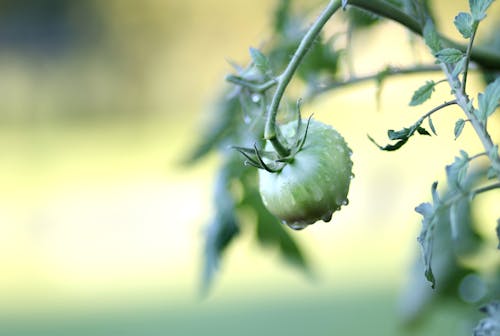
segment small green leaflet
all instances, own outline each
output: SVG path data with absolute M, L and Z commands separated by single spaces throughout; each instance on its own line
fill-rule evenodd
M 468 13 L 461 12 L 454 18 L 454 23 L 457 29 L 462 35 L 463 37 L 467 39 L 471 37 L 472 36 L 473 28 L 473 20 L 472 16 Z
M 432 81 L 426 81 L 426 83 L 414 92 L 414 93 L 409 104 L 411 106 L 416 106 L 421 104 L 430 98 L 435 89 L 436 82 L 435 84 L 435 82 L 431 80 Z
M 423 216 L 422 223 L 422 228 L 417 240 L 421 246 L 422 253 L 425 270 L 425 277 L 430 282 L 433 289 L 435 288 L 436 282 L 431 266 L 433 247 L 434 230 L 438 220 L 436 213 L 438 209 L 440 201 L 437 192 L 437 181 L 432 184 L 431 190 L 433 198 L 433 204 L 427 202 L 419 205 L 415 208 L 415 211 Z
M 466 151 L 460 150 L 460 157 L 456 157 L 453 163 L 446 166 L 446 173 L 449 187 L 454 188 L 461 189 L 465 181 L 465 180 L 469 166 L 469 162 L 470 160 L 469 156 Z
M 380 150 L 389 151 L 393 151 L 397 150 L 403 146 L 408 141 L 410 137 L 414 135 L 416 132 L 422 135 L 430 135 L 430 133 L 424 128 L 420 126 L 424 119 L 419 119 L 415 124 L 408 128 L 404 128 L 398 131 L 392 130 L 388 130 L 388 138 L 391 140 L 397 140 L 397 142 L 393 144 L 389 144 L 385 146 L 379 145 L 373 138 L 368 135 L 369 140 L 377 146 Z
M 430 48 L 433 53 L 435 53 L 442 49 L 441 41 L 432 21 L 432 20 L 428 19 L 423 29 L 423 34 L 426 45 Z
M 478 95 L 479 109 L 477 112 L 477 115 L 480 120 L 484 122 L 489 116 L 493 114 L 498 106 L 500 98 L 500 76 L 495 81 L 489 84 L 486 88 L 484 92 Z
M 494 0 L 469 0 L 469 4 L 473 19 L 476 21 L 480 21 L 484 19 L 486 16 L 486 11 L 490 5 L 491 5 Z
M 463 72 L 464 71 L 467 58 L 464 55 L 455 65 L 453 70 L 452 75 L 453 78 L 457 78 L 459 74 Z
M 431 130 L 433 134 L 437 136 L 437 133 L 431 117 L 430 114 L 428 118 L 428 123 Z
M 261 73 L 269 77 L 273 76 L 272 75 L 272 71 L 269 59 L 265 56 L 262 52 L 255 48 L 250 48 L 250 53 L 252 60 L 254 64 L 259 70 Z
M 460 61 L 464 55 L 463 54 L 460 50 L 453 48 L 445 48 L 435 53 L 435 55 L 441 62 L 449 64 L 452 63 L 456 63 Z
M 463 130 L 465 125 L 465 120 L 463 119 L 458 119 L 455 125 L 455 126 L 454 130 L 455 140 L 459 137 Z

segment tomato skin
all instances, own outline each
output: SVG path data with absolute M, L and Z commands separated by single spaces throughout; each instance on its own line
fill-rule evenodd
M 293 229 L 299 230 L 319 220 L 330 221 L 333 213 L 348 203 L 347 196 L 352 175 L 352 162 L 350 158 L 352 152 L 341 135 L 330 126 L 315 120 L 311 120 L 305 142 L 301 150 L 294 157 L 292 161 L 288 163 L 279 171 L 274 173 L 259 169 L 259 186 L 264 205 L 272 213 Z M 296 122 L 291 122 L 281 127 L 282 134 L 288 139 L 293 138 L 296 127 Z M 266 150 L 272 150 L 271 144 L 266 144 Z

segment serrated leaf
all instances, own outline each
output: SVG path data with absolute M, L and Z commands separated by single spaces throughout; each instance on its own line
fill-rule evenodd
M 479 107 L 478 116 L 480 120 L 485 121 L 488 117 L 494 113 L 498 106 L 500 99 L 500 76 L 495 81 L 490 83 L 486 88 L 484 92 L 478 95 L 478 101 Z
M 427 280 L 431 283 L 431 286 L 434 290 L 436 282 L 432 269 L 433 236 L 435 224 L 436 224 L 435 207 L 429 203 L 422 203 L 415 208 L 415 211 L 423 216 L 422 223 L 422 228 L 417 240 L 421 246 L 422 256 L 424 264 L 424 274 Z M 434 183 L 432 188 L 438 184 Z
M 268 58 L 259 50 L 255 48 L 250 48 L 250 53 L 252 60 L 254 64 L 259 70 L 262 74 L 268 76 L 268 77 L 272 76 L 272 71 L 270 62 Z
M 291 0 L 281 0 L 275 11 L 274 18 L 274 28 L 275 32 L 281 34 L 284 32 L 288 22 L 290 19 L 290 10 Z
M 437 133 L 431 117 L 430 114 L 428 118 L 428 123 L 431 130 L 433 134 L 437 136 Z
M 216 180 L 214 193 L 215 213 L 214 217 L 210 224 L 206 227 L 205 234 L 204 264 L 203 269 L 203 279 L 202 288 L 204 293 L 208 290 L 215 274 L 218 269 L 221 256 L 224 251 L 239 232 L 239 225 L 235 210 L 235 201 L 229 187 L 231 179 L 240 175 L 241 165 L 238 160 L 234 160 L 228 159 L 220 169 Z
M 458 119 L 456 122 L 454 130 L 455 140 L 460 136 L 464 128 L 465 124 L 465 120 L 461 119 Z
M 468 13 L 461 12 L 454 18 L 454 23 L 457 29 L 462 35 L 463 37 L 467 39 L 471 37 L 472 36 L 473 28 L 473 20 L 472 16 Z
M 309 267 L 302 251 L 297 243 L 284 228 L 284 225 L 278 221 L 276 217 L 271 214 L 264 205 L 257 188 L 253 187 L 249 184 L 245 184 L 245 195 L 241 205 L 243 207 L 248 207 L 255 211 L 256 219 L 256 231 L 259 242 L 264 245 L 271 246 L 277 246 L 285 259 L 291 263 L 302 268 L 304 270 L 309 271 Z
M 441 62 L 449 64 L 456 63 L 460 61 L 464 55 L 463 54 L 460 50 L 453 48 L 445 48 L 435 53 L 435 55 Z
M 484 19 L 486 16 L 486 11 L 492 3 L 495 0 L 469 0 L 469 4 L 473 19 L 476 21 L 480 21 Z
M 440 38 L 438 34 L 432 21 L 432 20 L 428 19 L 423 29 L 423 34 L 426 45 L 430 48 L 433 53 L 435 53 L 442 49 L 442 46 Z
M 452 76 L 453 78 L 457 78 L 459 74 L 463 72 L 465 69 L 467 59 L 465 56 L 461 58 L 455 65 L 452 72 Z
M 213 116 L 202 132 L 199 138 L 199 142 L 191 152 L 183 159 L 182 163 L 187 164 L 193 164 L 220 146 L 231 134 L 235 129 L 236 125 L 240 122 L 238 116 L 239 100 L 235 97 L 230 98 L 222 97 L 211 112 Z
M 424 128 L 420 126 L 424 119 L 419 119 L 415 124 L 408 128 L 404 128 L 400 130 L 396 131 L 391 129 L 387 133 L 389 140 L 397 140 L 397 142 L 393 144 L 389 144 L 384 146 L 379 145 L 373 138 L 368 135 L 369 140 L 377 146 L 380 150 L 389 151 L 393 151 L 397 150 L 403 146 L 416 132 L 422 135 L 430 135 L 430 133 Z
M 480 308 L 480 311 L 487 314 L 489 316 L 479 321 L 473 332 L 473 336 L 496 336 L 500 335 L 500 301 L 493 301 L 488 304 Z
M 413 95 L 409 104 L 411 106 L 416 106 L 421 104 L 430 98 L 435 88 L 436 83 L 435 82 L 431 80 L 432 81 L 426 81 L 426 83 L 416 90 Z
M 424 128 L 419 126 L 418 128 L 417 126 L 417 132 L 421 135 L 425 135 L 430 136 L 431 134 Z
M 464 150 L 460 151 L 461 157 L 456 157 L 453 163 L 446 166 L 446 170 L 447 180 L 450 188 L 456 188 L 461 189 L 464 184 L 465 179 L 468 171 L 469 165 L 470 160 L 468 155 Z

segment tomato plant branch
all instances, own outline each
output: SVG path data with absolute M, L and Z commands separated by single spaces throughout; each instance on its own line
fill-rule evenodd
M 441 68 L 439 66 L 432 64 L 427 65 L 419 65 L 401 68 L 390 66 L 379 72 L 361 76 L 354 76 L 342 81 L 335 81 L 319 86 L 313 87 L 308 93 L 305 99 L 308 100 L 312 100 L 317 96 L 335 89 L 347 86 L 354 85 L 373 80 L 380 81 L 385 79 L 388 77 L 394 77 L 402 75 L 435 72 L 441 72 Z
M 442 70 L 446 74 L 450 86 L 455 93 L 456 101 L 465 114 L 472 125 L 474 130 L 478 136 L 484 148 L 486 153 L 490 153 L 495 146 L 485 126 L 477 117 L 474 112 L 474 108 L 468 96 L 460 90 L 456 89 L 461 87 L 461 85 L 456 77 L 453 76 L 452 71 L 447 64 L 441 63 Z M 489 157 L 493 168 L 500 173 L 500 160 L 498 156 L 496 157 Z
M 290 153 L 290 149 L 287 148 L 286 145 L 282 144 L 277 135 L 276 117 L 278 112 L 279 105 L 285 91 L 295 72 L 305 55 L 312 45 L 321 31 L 323 27 L 333 14 L 341 7 L 341 0 L 332 0 L 310 28 L 302 39 L 296 51 L 293 55 L 291 60 L 284 71 L 277 79 L 277 86 L 272 98 L 272 100 L 268 110 L 268 115 L 265 130 L 265 139 L 271 142 L 271 143 L 280 156 L 285 157 Z
M 249 81 L 239 76 L 231 75 L 229 75 L 225 78 L 227 82 L 228 82 L 247 88 L 251 91 L 257 93 L 263 93 L 269 89 L 277 84 L 277 82 L 274 78 L 268 81 L 261 84 L 256 84 Z
M 405 13 L 397 7 L 381 0 L 348 0 L 348 4 L 352 5 L 397 22 L 419 35 L 423 35 L 423 27 L 417 20 Z M 500 69 L 500 53 L 485 48 L 475 47 L 471 52 L 471 59 L 483 67 L 494 69 Z M 446 46 L 455 48 L 465 52 L 467 48 L 466 46 L 455 42 L 445 37 L 440 36 Z

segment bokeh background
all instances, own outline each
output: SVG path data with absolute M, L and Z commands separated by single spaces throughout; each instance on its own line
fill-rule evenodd
M 460 113 L 452 108 L 434 119 L 440 137 L 413 139 L 406 149 L 396 153 L 381 153 L 366 138 L 367 132 L 383 143 L 386 129 L 408 126 L 434 103 L 411 109 L 406 106 L 413 91 L 430 76 L 413 76 L 403 79 L 388 79 L 383 91 L 378 111 L 373 82 L 325 95 L 303 109 L 335 127 L 344 135 L 354 152 L 354 178 L 350 194 L 350 205 L 334 216 L 332 223 L 319 223 L 294 235 L 304 248 L 314 271 L 310 276 L 283 262 L 275 250 L 259 246 L 246 227 L 224 257 L 222 267 L 208 296 L 200 297 L 203 228 L 212 211 L 211 189 L 219 157 L 211 156 L 192 168 L 180 164 L 197 140 L 211 106 L 224 84 L 223 77 L 232 70 L 226 61 L 248 62 L 248 47 L 265 44 L 275 1 L 178 0 L 40 1 L 1 0 L 0 11 L 0 335 L 365 335 L 402 335 L 400 315 L 405 309 L 400 300 L 413 258 L 418 255 L 416 239 L 420 228 L 419 217 L 413 210 L 416 205 L 428 199 L 431 182 L 444 179 L 444 167 L 461 148 L 477 152 L 481 146 L 467 127 L 460 141 L 453 141 L 453 126 Z M 356 36 L 354 62 L 357 74 L 370 73 L 388 64 L 403 65 L 426 59 L 425 48 L 407 46 L 407 33 L 395 24 L 385 23 L 372 34 Z M 417 335 L 450 335 L 461 329 L 460 312 L 451 306 L 435 310 L 423 327 L 408 333 Z M 467 9 L 467 1 L 437 3 L 440 19 L 450 24 L 442 27 L 449 36 L 459 39 L 450 25 L 456 12 Z M 480 210 L 486 233 L 498 215 Z M 449 91 L 444 85 L 439 87 L 434 102 L 444 100 Z M 479 76 L 471 75 L 472 90 L 481 90 Z M 489 210 L 496 200 L 486 195 L 481 204 Z

